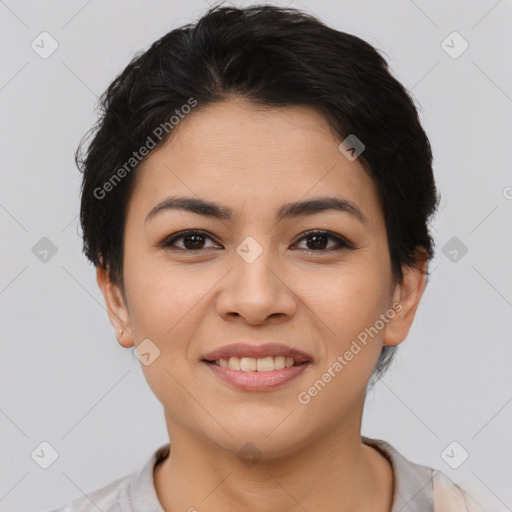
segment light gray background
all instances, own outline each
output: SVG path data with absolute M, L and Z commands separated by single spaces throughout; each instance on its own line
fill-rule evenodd
M 151 392 L 132 353 L 118 345 L 95 280 L 95 273 L 82 254 L 78 218 L 80 177 L 72 156 L 81 136 L 94 124 L 97 97 L 136 53 L 173 28 L 196 19 L 209 5 L 203 1 L 47 1 L 0 1 L 2 64 L 0 73 L 1 153 L 0 221 L 2 230 L 0 290 L 2 349 L 0 360 L 0 511 L 38 511 L 58 506 L 140 468 L 156 447 L 168 441 L 161 406 Z M 430 268 L 434 270 L 409 337 L 400 347 L 396 364 L 368 397 L 362 433 L 389 441 L 409 459 L 440 469 L 469 490 L 490 510 L 512 510 L 512 391 L 511 380 L 512 280 L 511 263 L 512 177 L 511 173 L 512 75 L 510 66 L 512 3 L 508 0 L 435 2 L 404 0 L 376 1 L 297 1 L 290 4 L 311 11 L 334 27 L 357 35 L 386 52 L 393 73 L 414 95 L 433 148 L 436 179 L 443 198 L 433 226 L 438 253 Z M 45 440 L 58 450 L 58 459 L 45 471 L 32 460 L 31 452 Z M 440 454 L 454 440 L 469 452 L 469 458 L 456 470 L 449 467 Z M 30 46 L 42 31 L 48 31 L 60 46 L 48 59 L 42 59 Z M 440 45 L 455 30 L 469 43 L 469 48 L 455 60 Z M 44 264 L 31 250 L 42 237 L 49 237 L 59 251 Z M 469 251 L 454 263 L 441 249 L 455 236 Z

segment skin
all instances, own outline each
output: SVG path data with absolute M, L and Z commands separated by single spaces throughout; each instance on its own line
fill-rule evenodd
M 377 450 L 361 442 L 361 423 L 367 383 L 383 345 L 396 345 L 406 338 L 425 286 L 426 257 L 419 258 L 417 267 L 404 267 L 404 281 L 398 285 L 392 277 L 383 211 L 376 186 L 357 159 L 351 162 L 338 150 L 340 140 L 320 113 L 307 106 L 265 109 L 240 98 L 234 98 L 194 110 L 174 130 L 171 138 L 149 155 L 139 170 L 134 191 L 128 205 L 124 245 L 124 289 L 109 280 L 108 273 L 97 267 L 97 277 L 113 326 L 124 331 L 118 343 L 130 349 L 149 337 L 161 353 L 149 366 L 140 365 L 151 388 L 163 406 L 169 437 L 172 442 L 171 456 L 156 467 L 154 475 L 158 498 L 166 512 L 195 508 L 202 512 L 224 510 L 281 511 L 325 510 L 390 512 L 394 481 L 391 465 Z M 278 389 L 258 392 L 237 390 L 216 377 L 201 360 L 206 352 L 240 340 L 281 342 L 310 354 L 314 362 L 297 378 Z M 299 393 L 308 389 L 350 346 L 360 332 L 373 324 L 396 303 L 402 304 L 382 330 L 305 406 L 296 399 Z M 367 219 L 366 225 L 346 212 L 328 210 L 276 223 L 276 212 L 282 204 L 321 196 L 342 197 L 354 203 Z M 180 210 L 166 210 L 145 223 L 149 210 L 171 195 L 194 197 L 219 203 L 233 210 L 233 220 L 219 220 Z M 309 229 L 328 230 L 351 241 L 356 249 L 328 250 L 337 243 L 327 236 L 320 247 L 302 234 Z M 175 232 L 196 228 L 206 232 L 198 247 L 181 239 L 175 242 L 176 250 L 157 246 Z M 247 263 L 235 250 L 248 235 L 254 238 L 264 251 L 253 263 Z M 236 454 L 248 441 L 254 444 L 262 456 L 254 465 L 245 465 Z

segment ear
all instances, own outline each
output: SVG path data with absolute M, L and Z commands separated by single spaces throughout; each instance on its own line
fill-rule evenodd
M 111 281 L 107 271 L 100 266 L 96 266 L 96 274 L 97 282 L 102 292 L 105 302 L 110 321 L 114 327 L 119 344 L 126 348 L 134 346 L 134 341 L 130 321 L 129 313 L 124 300 L 123 294 L 119 286 Z M 123 331 L 121 337 L 119 334 L 120 329 Z
M 397 345 L 405 339 L 409 331 L 415 316 L 417 308 L 424 291 L 427 280 L 428 256 L 426 252 L 423 248 L 418 248 L 416 263 L 414 266 L 403 266 L 402 271 L 404 275 L 403 283 L 396 285 L 393 296 L 393 307 L 395 314 L 386 327 L 383 344 L 389 346 Z

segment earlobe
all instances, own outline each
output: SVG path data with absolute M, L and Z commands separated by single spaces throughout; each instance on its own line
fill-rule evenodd
M 411 327 L 418 307 L 426 285 L 428 260 L 428 256 L 422 248 L 418 253 L 416 264 L 413 266 L 403 266 L 402 271 L 404 276 L 401 284 L 397 284 L 395 290 L 393 300 L 393 304 L 399 304 L 393 308 L 395 311 L 395 316 L 387 325 L 384 337 L 383 344 L 389 346 L 395 346 L 402 342 L 406 337 Z
M 115 330 L 116 336 L 120 345 L 126 348 L 134 346 L 134 342 L 130 322 L 129 313 L 124 300 L 122 292 L 117 284 L 113 283 L 108 274 L 108 271 L 100 266 L 96 266 L 96 276 L 98 285 L 103 295 L 110 321 Z

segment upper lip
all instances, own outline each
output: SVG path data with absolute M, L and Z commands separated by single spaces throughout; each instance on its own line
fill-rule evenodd
M 286 346 L 282 344 L 270 342 L 261 344 L 235 343 L 226 345 L 204 355 L 202 360 L 211 361 L 216 361 L 222 359 L 228 359 L 231 357 L 240 357 L 261 358 L 273 356 L 281 356 L 293 358 L 296 363 L 312 362 L 312 357 L 304 352 L 294 348 Z

